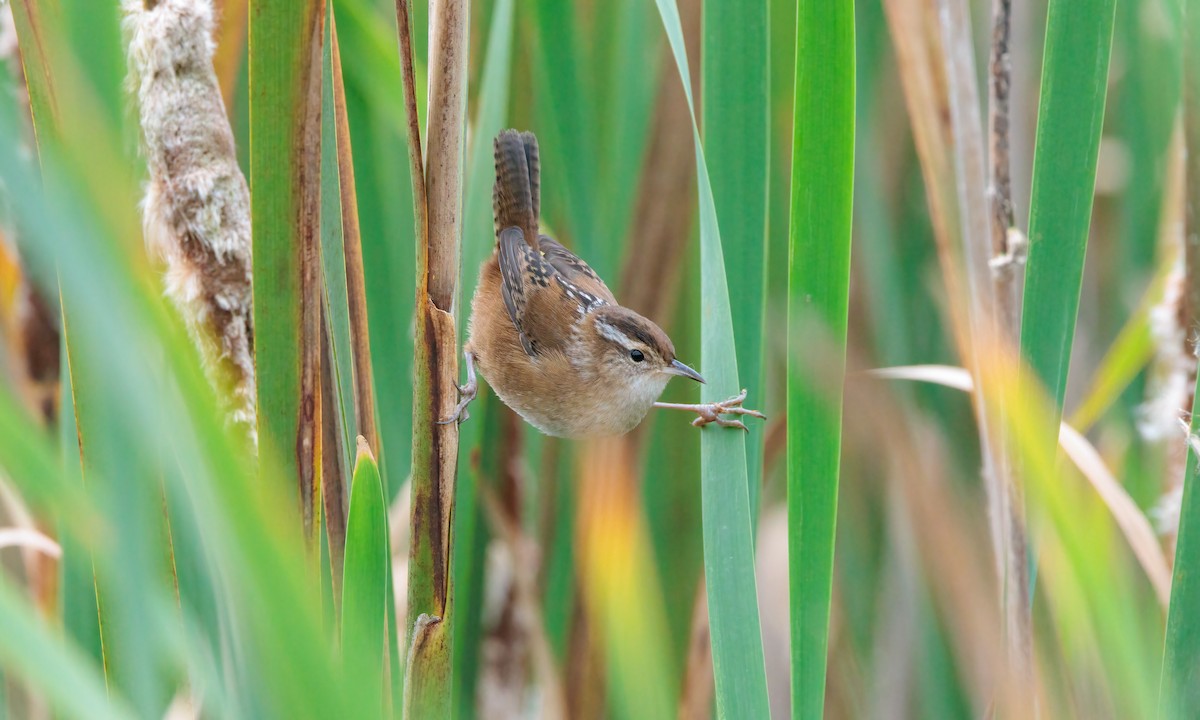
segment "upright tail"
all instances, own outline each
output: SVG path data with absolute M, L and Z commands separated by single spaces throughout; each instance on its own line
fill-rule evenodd
M 538 221 L 540 209 L 540 178 L 539 155 L 536 137 L 530 132 L 520 133 L 514 130 L 505 130 L 495 138 L 494 151 L 496 178 L 493 193 L 493 207 L 496 234 L 507 227 L 517 227 L 521 229 L 527 242 L 536 249 L 538 245 Z

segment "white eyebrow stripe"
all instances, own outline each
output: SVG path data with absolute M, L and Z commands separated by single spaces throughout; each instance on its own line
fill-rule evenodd
M 627 349 L 633 349 L 634 345 L 631 339 L 612 325 L 601 320 L 595 320 L 595 326 L 602 336 L 621 345 Z

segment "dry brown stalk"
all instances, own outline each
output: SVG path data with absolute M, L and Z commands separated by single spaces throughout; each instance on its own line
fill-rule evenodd
M 979 344 L 1000 336 L 990 266 L 991 254 L 983 143 L 967 11 L 963 0 L 885 0 L 885 10 L 899 60 L 900 73 L 927 192 L 936 243 L 950 304 L 951 326 L 960 357 L 968 367 L 977 368 Z M 1031 649 L 1022 506 L 1016 491 L 1001 421 L 981 384 L 973 396 L 973 408 L 979 430 L 996 574 L 1003 597 L 1003 621 L 1016 677 L 1030 677 Z
M 1012 80 L 1012 65 L 1010 54 L 1012 0 L 993 0 L 992 44 L 989 65 L 988 100 L 989 150 L 988 154 L 989 178 L 987 192 L 991 213 L 991 232 L 992 264 L 1000 324 L 1010 338 L 1019 337 L 1020 313 L 1020 283 L 1024 249 L 1015 228 L 1010 171 L 1010 99 Z
M 1015 317 L 1015 309 L 1000 292 L 1012 293 L 1013 284 L 1003 285 L 993 272 L 998 269 L 989 243 L 985 153 L 974 68 L 974 58 L 967 0 L 941 0 L 943 41 L 947 49 L 946 62 L 956 162 L 962 245 L 969 293 L 972 352 L 965 356 L 980 378 L 978 348 L 987 341 L 1016 343 L 1018 336 L 1017 325 L 1005 325 L 1006 313 Z M 988 400 L 981 380 L 975 404 L 982 409 L 979 420 L 984 451 L 993 477 L 987 481 L 990 509 L 999 530 L 999 544 L 995 547 L 1000 575 L 1005 636 L 1008 642 L 1010 667 L 1023 686 L 1032 682 L 1032 628 L 1029 579 L 1024 520 L 1024 503 L 1018 477 L 1014 471 L 1004 403 L 994 395 Z M 1017 261 L 1010 257 L 998 268 L 1012 281 Z M 1007 104 L 1007 85 L 1004 91 Z

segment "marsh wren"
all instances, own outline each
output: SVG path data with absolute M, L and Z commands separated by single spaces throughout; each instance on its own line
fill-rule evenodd
M 765 417 L 758 412 L 740 407 L 746 392 L 717 404 L 672 404 L 656 402 L 671 377 L 680 376 L 704 383 L 702 376 L 676 358 L 672 341 L 656 323 L 619 304 L 605 283 L 582 259 L 539 231 L 540 172 L 537 140 L 532 134 L 506 130 L 494 142 L 496 178 L 492 196 L 497 243 L 493 254 L 482 266 L 473 300 L 465 356 L 469 382 L 460 388 L 462 400 L 446 423 L 465 420 L 466 407 L 476 392 L 475 365 L 502 401 L 545 434 L 564 437 L 615 435 L 631 431 L 654 406 L 696 412 L 695 426 L 711 423 L 746 429 L 740 420 L 720 417 L 727 414 Z

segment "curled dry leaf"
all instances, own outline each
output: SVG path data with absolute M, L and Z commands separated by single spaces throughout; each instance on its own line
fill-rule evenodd
M 1170 593 L 1170 570 L 1149 520 L 1107 468 L 1095 447 L 1082 435 L 1065 423 L 1060 423 L 1059 445 L 1093 487 L 1110 512 L 1152 585 L 1163 607 L 1168 605 Z M 970 375 L 964 368 L 936 365 L 921 365 L 878 369 L 870 371 L 870 375 L 885 379 L 905 380 L 937 384 L 966 392 L 971 392 L 975 386 Z

